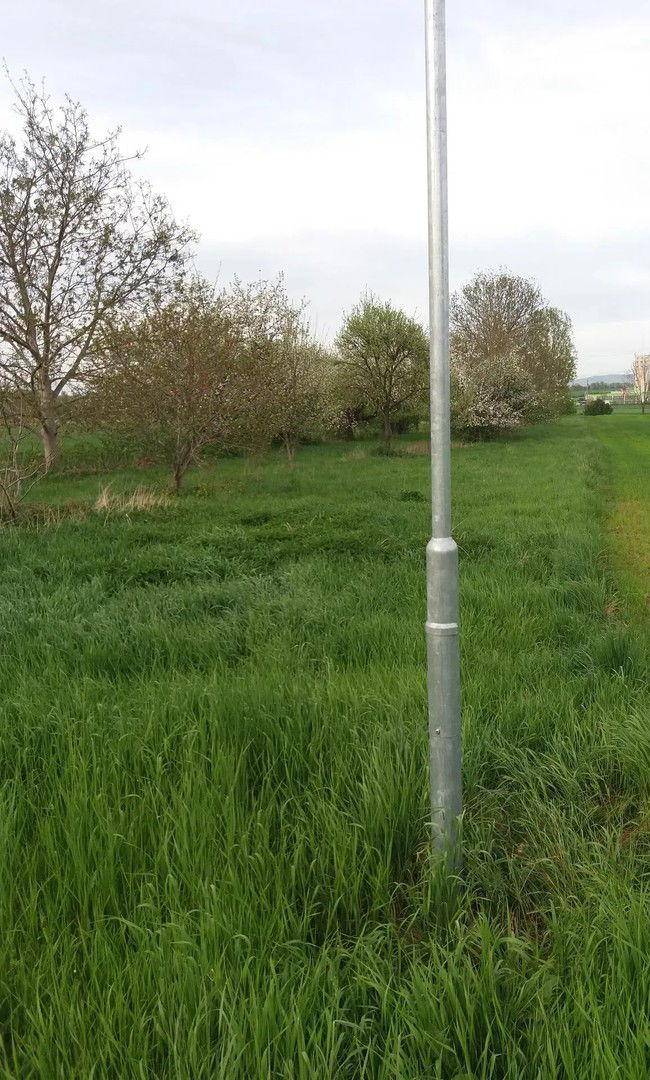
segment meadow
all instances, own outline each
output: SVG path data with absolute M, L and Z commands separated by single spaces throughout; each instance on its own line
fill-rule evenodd
M 643 1080 L 648 1074 L 650 1047 L 650 747 L 647 603 L 650 421 L 638 414 L 570 418 L 495 442 L 454 449 L 455 531 L 461 556 L 465 816 L 463 868 L 452 878 L 441 876 L 428 853 L 424 553 L 429 531 L 428 457 L 402 439 L 394 456 L 379 455 L 371 442 L 303 448 L 292 469 L 279 452 L 262 460 L 216 460 L 193 472 L 180 498 L 165 497 L 166 476 L 153 469 L 47 478 L 34 492 L 29 522 L 0 529 L 0 1076 L 9 1078 L 223 1080 L 361 1078 L 384 1080 Z M 119 500 L 143 485 L 162 496 L 141 507 Z

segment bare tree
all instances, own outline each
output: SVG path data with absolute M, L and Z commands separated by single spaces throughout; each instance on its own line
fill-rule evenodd
M 238 281 L 220 293 L 198 276 L 179 285 L 173 298 L 159 305 L 145 317 L 134 321 L 124 320 L 105 334 L 99 362 L 86 380 L 90 391 L 81 407 L 88 423 L 105 425 L 139 439 L 171 466 L 175 491 L 179 491 L 186 472 L 209 443 L 226 450 L 251 451 L 265 447 L 280 430 L 286 404 L 280 400 L 289 342 L 286 324 L 293 309 L 287 307 L 282 280 L 245 285 Z
M 329 425 L 328 390 L 331 368 L 330 358 L 326 350 L 313 341 L 306 335 L 299 335 L 290 348 L 283 350 L 275 369 L 274 389 L 275 393 L 275 421 L 278 436 L 282 439 L 289 463 L 293 463 L 297 446 L 305 439 L 318 437 Z
M 538 287 L 531 281 L 503 270 L 493 273 L 478 273 L 451 301 L 451 340 L 452 362 L 459 375 L 459 383 L 479 387 L 487 377 L 495 393 L 504 372 L 509 372 L 506 384 L 519 371 L 525 382 L 530 405 L 530 392 L 535 393 L 539 418 L 557 414 L 565 401 L 568 385 L 575 372 L 575 358 L 571 322 L 567 315 L 545 303 Z M 471 368 L 476 368 L 477 378 L 471 376 Z M 494 368 L 494 378 L 487 374 Z
M 162 291 L 181 266 L 191 233 L 175 223 L 165 201 L 132 178 L 118 144 L 119 130 L 97 140 L 92 138 L 85 109 L 69 98 L 55 108 L 46 93 L 26 79 L 15 89 L 16 109 L 22 122 L 23 138 L 20 148 L 8 133 L 0 134 L 0 369 L 27 401 L 40 430 L 46 465 L 51 468 L 58 456 L 61 398 L 66 388 L 80 378 L 103 325 L 119 311 L 135 308 L 155 291 Z
M 256 415 L 253 421 L 249 420 L 249 434 L 254 433 L 258 442 L 281 438 L 289 461 L 293 462 L 297 446 L 302 439 L 321 433 L 325 425 L 327 409 L 326 403 L 330 369 L 327 353 L 313 338 L 305 316 L 306 302 L 293 303 L 287 295 L 284 279 L 281 274 L 275 281 L 260 280 L 246 285 L 236 279 L 231 288 L 222 294 L 222 299 L 238 332 L 243 363 L 242 369 L 257 385 L 258 391 L 254 396 Z
M 638 396 L 641 407 L 642 414 L 645 414 L 646 407 L 650 399 L 650 355 L 637 354 L 632 365 L 631 375 L 634 386 Z
M 568 315 L 555 307 L 543 306 L 533 316 L 521 355 L 521 365 L 529 376 L 539 397 L 545 415 L 553 416 L 561 412 L 566 403 L 569 384 L 575 376 L 576 362 L 572 323 Z
M 381 421 L 384 441 L 388 444 L 392 436 L 394 417 L 400 410 L 424 398 L 427 386 L 428 368 L 428 347 L 425 332 L 417 322 L 389 303 L 382 303 L 368 293 L 346 317 L 336 341 L 337 361 L 343 387 L 347 391 L 351 403 L 363 402 Z
M 456 294 L 452 297 L 450 315 L 453 353 L 458 356 L 486 360 L 511 355 L 526 344 L 532 321 L 544 304 L 541 294 L 535 283 L 504 271 L 493 273 L 479 273 Z
M 88 378 L 89 396 L 85 411 L 90 420 L 141 438 L 146 445 L 155 449 L 171 468 L 175 492 L 179 492 L 185 474 L 207 443 L 232 434 L 232 417 L 241 404 L 242 389 L 237 370 L 238 341 L 236 331 L 211 287 L 200 279 L 195 279 L 178 288 L 175 296 L 132 325 L 124 321 L 106 334 L 99 362 Z

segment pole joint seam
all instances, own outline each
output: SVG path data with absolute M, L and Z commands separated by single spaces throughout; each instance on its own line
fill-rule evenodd
M 458 623 L 440 623 L 427 620 L 425 624 L 426 630 L 432 633 L 443 635 L 450 635 L 458 633 L 459 628 Z

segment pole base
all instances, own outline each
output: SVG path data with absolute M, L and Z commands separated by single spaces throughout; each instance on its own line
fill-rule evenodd
M 452 537 L 431 539 L 427 549 L 428 589 L 428 618 L 425 626 L 427 643 L 428 673 L 429 740 L 431 790 L 431 817 L 434 848 L 440 852 L 449 852 L 453 860 L 459 839 L 459 821 L 462 810 L 460 667 L 458 614 L 458 549 Z

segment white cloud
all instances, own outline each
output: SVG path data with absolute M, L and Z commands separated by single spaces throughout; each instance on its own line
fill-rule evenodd
M 451 60 L 450 116 L 451 179 L 456 227 L 464 239 L 473 236 L 516 236 L 549 229 L 563 239 L 582 240 L 634 232 L 650 224 L 647 207 L 647 150 L 649 130 L 647 102 L 650 91 L 650 46 L 646 22 L 619 22 L 578 28 L 548 27 L 534 36 L 497 29 L 484 35 L 479 50 Z
M 591 358 L 589 368 L 584 374 L 615 373 L 630 371 L 633 358 L 636 352 L 650 353 L 650 318 L 643 320 L 609 321 L 582 324 L 576 330 L 576 342 L 579 349 Z
M 68 0 L 64 6 L 41 0 L 25 0 L 3 16 L 3 50 L 13 70 L 29 64 L 35 76 L 45 75 L 56 94 L 66 89 L 83 99 L 100 125 L 124 124 L 128 146 L 149 146 L 142 171 L 202 233 L 201 264 L 225 274 L 255 266 L 269 274 L 286 266 L 294 292 L 309 294 L 317 321 L 328 328 L 367 284 L 422 312 L 426 294 L 422 16 L 419 4 L 396 4 L 391 0 L 333 0 L 326 8 L 290 0 L 185 0 L 94 1 Z M 615 12 L 605 0 L 549 0 L 543 5 L 523 5 L 517 0 L 474 0 L 468 5 L 449 5 L 450 200 L 453 278 L 458 281 L 480 266 L 511 265 L 516 271 L 538 276 L 549 299 L 570 311 L 576 325 L 582 370 L 590 370 L 607 356 L 638 348 L 649 296 L 650 218 L 647 190 L 650 81 L 650 38 L 643 0 L 620 0 Z M 9 95 L 0 88 L 0 123 Z

